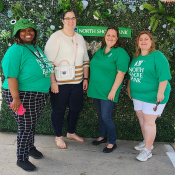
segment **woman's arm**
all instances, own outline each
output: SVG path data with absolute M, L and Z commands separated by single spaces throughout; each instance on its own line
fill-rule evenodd
M 85 67 L 83 68 L 84 78 L 89 78 L 89 67 Z M 88 88 L 88 80 L 84 80 L 83 83 L 83 90 L 87 90 Z
M 166 81 L 163 81 L 159 83 L 159 86 L 157 96 L 157 102 L 159 102 L 163 101 L 164 97 L 164 92 L 167 85 L 167 81 L 168 83 L 167 79 Z
M 114 101 L 115 95 L 118 88 L 122 82 L 124 78 L 125 73 L 120 71 L 119 70 L 116 76 L 115 81 L 110 92 L 109 91 L 108 98 L 109 100 Z
M 16 114 L 18 111 L 21 104 L 22 106 L 22 103 L 19 96 L 18 85 L 18 80 L 16 78 L 8 77 L 8 85 L 13 99 L 11 108 L 13 112 L 14 111 Z
M 128 78 L 127 86 L 127 90 L 129 98 L 132 100 L 131 94 L 130 91 L 130 80 Z
M 50 77 L 51 85 L 51 92 L 56 93 L 60 92 L 59 91 L 59 88 L 55 78 L 55 76 L 54 72 L 53 72 Z

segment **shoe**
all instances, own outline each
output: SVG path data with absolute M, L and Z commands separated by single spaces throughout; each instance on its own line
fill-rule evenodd
M 140 143 L 134 147 L 136 150 L 141 151 L 145 146 L 145 141 L 144 141 Z M 155 147 L 152 145 L 151 148 L 152 149 Z
M 153 156 L 152 155 L 152 154 L 145 146 L 140 152 L 138 156 L 136 158 L 137 160 L 142 161 L 146 161 Z
M 95 140 L 90 144 L 94 145 L 98 145 L 102 143 L 107 143 L 107 138 L 106 137 L 101 140 L 102 141 Z
M 111 153 L 115 148 L 116 150 L 117 145 L 115 143 L 112 148 L 106 148 L 108 147 L 104 148 L 103 152 L 106 153 Z
M 32 163 L 27 160 L 25 161 L 21 161 L 17 160 L 17 166 L 21 167 L 23 170 L 28 171 L 34 171 L 36 168 L 36 166 L 32 164 Z
M 32 147 L 29 151 L 29 156 L 30 156 L 36 159 L 41 159 L 43 156 L 43 154 L 39 151 L 35 148 L 37 147 Z

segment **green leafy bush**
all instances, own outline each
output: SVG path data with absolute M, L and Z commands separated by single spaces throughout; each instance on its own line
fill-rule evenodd
M 76 9 L 77 19 L 77 25 L 82 26 L 106 26 L 113 25 L 119 27 L 124 27 L 131 28 L 132 32 L 131 38 L 122 38 L 122 42 L 124 43 L 124 48 L 132 58 L 135 51 L 135 39 L 139 32 L 144 30 L 148 30 L 152 33 L 150 25 L 150 19 L 158 12 L 152 13 L 149 12 L 148 8 L 143 9 L 141 6 L 143 1 L 139 1 L 131 7 L 130 4 L 124 2 L 120 3 L 116 0 L 114 5 L 112 0 L 104 1 L 106 0 L 94 0 L 88 1 L 88 5 L 86 9 L 82 11 L 81 1 L 77 0 L 78 4 L 76 7 L 75 0 L 59 1 L 61 5 L 58 5 L 58 1 L 42 0 L 33 1 L 35 0 L 22 1 L 12 0 L 14 1 L 3 0 L 4 4 L 4 9 L 0 14 L 0 32 L 4 37 L 0 37 L 0 59 L 1 61 L 6 51 L 13 42 L 12 36 L 13 27 L 9 26 L 9 21 L 14 18 L 17 19 L 21 17 L 34 19 L 37 25 L 38 31 L 38 43 L 41 48 L 44 49 L 45 44 L 51 34 L 57 30 L 62 29 L 61 14 L 69 8 Z M 164 141 L 173 142 L 175 137 L 174 127 L 175 121 L 175 77 L 173 73 L 175 69 L 175 31 L 170 19 L 163 17 L 157 22 L 155 21 L 152 26 L 155 30 L 155 22 L 156 22 L 157 28 L 153 34 L 156 41 L 156 49 L 161 50 L 167 57 L 171 66 L 172 78 L 170 82 L 172 89 L 169 101 L 161 117 L 157 119 L 157 134 L 156 141 Z M 126 77 L 120 94 L 119 101 L 116 105 L 113 116 L 116 126 L 116 130 L 118 139 L 131 140 L 143 140 L 139 124 L 139 123 L 134 111 L 132 102 L 128 97 L 126 91 L 126 85 L 127 81 Z M 80 114 L 77 126 L 77 133 L 84 137 L 98 137 L 98 126 L 97 113 L 92 99 L 87 97 L 86 92 L 84 95 L 84 106 Z M 17 125 L 4 100 L 2 102 L 0 118 L 0 131 L 17 132 Z M 43 134 L 54 134 L 52 127 L 50 116 L 51 112 L 51 107 L 48 99 L 47 105 L 44 109 L 38 122 L 36 133 Z M 165 13 L 173 16 L 175 5 L 175 3 L 163 3 L 158 5 L 158 0 L 148 0 L 147 3 L 154 7 L 152 10 L 158 9 L 161 10 L 161 14 Z M 84 37 L 87 42 L 97 41 L 98 42 L 103 39 L 100 37 Z M 63 132 L 65 136 L 67 129 L 67 125 L 66 118 L 67 112 L 66 110 Z M 4 80 L 1 66 L 0 69 L 2 80 Z M 88 52 L 91 60 L 92 59 L 92 55 L 90 51 Z M 6 31 L 2 33 L 3 29 Z

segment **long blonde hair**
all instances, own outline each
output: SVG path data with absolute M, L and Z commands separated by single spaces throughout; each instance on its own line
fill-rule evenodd
M 147 31 L 143 31 L 141 32 L 140 32 L 136 39 L 136 45 L 135 43 L 136 49 L 135 58 L 139 57 L 140 53 L 141 53 L 141 49 L 139 47 L 139 40 L 141 35 L 143 34 L 147 34 L 150 38 L 152 40 L 152 44 L 150 48 L 148 53 L 149 53 L 155 50 L 155 43 L 153 37 L 151 33 Z

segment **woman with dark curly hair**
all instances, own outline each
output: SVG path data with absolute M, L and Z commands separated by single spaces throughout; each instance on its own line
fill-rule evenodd
M 2 61 L 2 65 L 5 78 L 3 85 L 3 95 L 7 104 L 9 105 L 18 126 L 17 145 L 17 165 L 23 169 L 27 171 L 33 171 L 36 167 L 32 163 L 28 161 L 30 155 L 34 158 L 39 159 L 43 157 L 42 153 L 38 151 L 34 145 L 34 137 L 36 124 L 40 114 L 43 108 L 46 104 L 46 100 L 49 96 L 50 76 L 53 70 L 52 66 L 41 50 L 36 44 L 37 38 L 37 33 L 36 28 L 32 20 L 26 19 L 22 19 L 17 21 L 15 25 L 13 34 L 15 43 L 9 48 L 4 57 Z M 22 114 L 21 112 L 26 112 Z
M 96 52 L 93 58 L 90 63 L 90 79 L 88 91 L 88 96 L 94 98 L 95 105 L 97 109 L 98 115 L 99 125 L 99 129 L 100 137 L 96 140 L 92 142 L 92 145 L 98 145 L 102 143 L 106 143 L 107 141 L 106 135 L 108 132 L 108 143 L 107 147 L 102 151 L 105 153 L 109 153 L 113 151 L 116 147 L 116 136 L 115 125 L 112 119 L 112 113 L 116 102 L 118 102 L 118 99 L 125 73 L 127 72 L 130 59 L 126 51 L 121 47 L 122 45 L 121 41 L 120 41 L 118 28 L 114 27 L 108 27 L 103 40 L 101 48 Z

